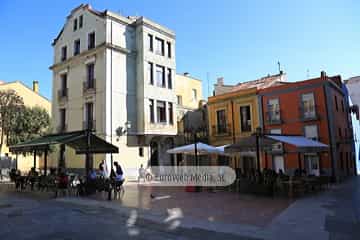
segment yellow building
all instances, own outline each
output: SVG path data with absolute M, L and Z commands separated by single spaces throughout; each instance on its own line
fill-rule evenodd
M 257 89 L 255 86 L 254 88 L 244 89 L 210 97 L 208 99 L 208 110 L 209 132 L 209 141 L 211 145 L 218 146 L 235 143 L 240 138 L 249 136 L 254 133 L 259 126 L 259 115 L 257 94 Z M 255 157 L 254 153 L 248 153 L 232 158 L 229 163 L 231 167 L 244 169 L 249 168 L 255 168 Z
M 24 105 L 29 107 L 33 107 L 37 106 L 45 109 L 51 115 L 51 102 L 39 93 L 39 86 L 38 81 L 34 81 L 32 89 L 25 85 L 19 81 L 4 83 L 0 83 L 0 91 L 5 91 L 12 90 L 23 99 Z M 18 169 L 23 172 L 24 171 L 28 171 L 33 166 L 34 160 L 33 156 L 31 155 L 24 156 L 20 154 L 18 157 Z M 9 152 L 8 146 L 4 144 L 1 152 L 2 156 L 8 156 L 12 158 L 17 157 Z M 37 158 L 36 166 L 41 167 L 42 162 L 42 158 Z
M 201 100 L 203 100 L 202 89 L 202 81 L 193 77 L 188 74 L 190 73 L 185 73 L 183 74 L 176 74 L 175 85 L 175 90 L 177 98 L 177 113 L 178 129 L 178 133 L 183 133 L 184 129 L 184 124 L 183 119 L 185 115 L 188 111 L 193 111 L 199 108 Z

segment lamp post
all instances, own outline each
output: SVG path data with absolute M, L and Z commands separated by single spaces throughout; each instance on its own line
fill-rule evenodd
M 260 171 L 260 143 L 260 137 L 262 137 L 262 130 L 259 126 L 257 129 L 256 127 L 255 137 L 256 135 L 256 149 L 257 165 L 257 169 Z

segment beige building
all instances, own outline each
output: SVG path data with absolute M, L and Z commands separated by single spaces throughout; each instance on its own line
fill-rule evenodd
M 37 106 L 43 108 L 51 115 L 51 102 L 39 93 L 39 85 L 38 81 L 33 81 L 33 87 L 31 88 L 19 81 L 16 81 L 7 83 L 5 82 L 0 82 L 0 91 L 6 91 L 11 90 L 15 91 L 18 95 L 22 97 L 25 106 L 32 107 Z M 20 154 L 18 157 L 18 169 L 23 172 L 28 172 L 33 165 L 34 161 L 33 155 L 24 156 Z M 1 157 L 8 156 L 12 158 L 17 158 L 9 152 L 8 146 L 4 144 L 1 153 Z M 37 156 L 36 163 L 37 168 L 42 165 L 42 159 Z
M 191 76 L 188 72 L 181 74 L 176 74 L 175 90 L 177 99 L 177 111 L 178 133 L 180 134 L 184 132 L 184 117 L 189 111 L 193 111 L 199 108 L 200 104 L 203 99 L 202 90 L 202 81 Z
M 59 34 L 53 42 L 54 54 L 54 63 L 50 68 L 53 72 L 53 123 L 56 128 L 56 132 L 66 132 L 87 129 L 92 129 L 98 136 L 115 145 L 119 148 L 119 154 L 107 155 L 102 154 L 91 156 L 89 160 L 95 168 L 103 159 L 117 161 L 121 164 L 127 176 L 136 176 L 140 164 L 149 165 L 172 165 L 172 157 L 165 151 L 174 145 L 174 138 L 177 133 L 177 123 L 175 119 L 176 100 L 175 85 L 176 66 L 175 57 L 175 33 L 167 28 L 143 17 L 124 17 L 107 10 L 101 12 L 93 9 L 88 5 L 80 5 L 71 12 Z M 60 165 L 64 165 L 69 169 L 75 171 L 84 169 L 85 155 L 76 155 L 72 149 L 62 146 L 56 154 L 55 160 Z

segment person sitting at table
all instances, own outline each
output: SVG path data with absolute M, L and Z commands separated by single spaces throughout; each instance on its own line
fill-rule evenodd
M 32 167 L 28 174 L 28 181 L 30 182 L 31 190 L 35 189 L 34 188 L 34 185 L 36 180 L 38 176 L 38 172 L 36 171 L 34 167 Z
M 99 177 L 104 178 L 106 177 L 104 166 L 104 161 L 99 164 L 99 168 L 98 173 Z
M 88 179 L 91 180 L 96 180 L 97 175 L 95 170 L 92 168 L 90 168 L 88 175 Z
M 67 175 L 63 169 L 61 169 L 59 170 L 58 181 L 58 186 L 57 184 L 58 190 L 60 190 L 63 194 L 64 196 L 66 192 L 67 187 L 68 189 L 69 180 Z M 56 191 L 56 198 L 58 195 L 58 191 Z
M 115 170 L 114 174 L 115 172 L 114 178 L 115 176 L 115 181 L 119 182 L 124 181 L 123 171 L 121 167 L 118 162 L 114 162 Z

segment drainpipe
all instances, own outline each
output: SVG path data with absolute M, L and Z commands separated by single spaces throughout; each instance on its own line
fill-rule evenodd
M 231 100 L 231 104 L 232 118 L 232 141 L 234 145 L 236 141 L 235 131 L 235 127 L 234 114 L 234 104 L 233 100 Z M 235 159 L 235 168 L 237 167 L 236 160 L 236 156 Z
M 110 138 L 111 144 L 113 144 L 112 139 L 113 132 L 112 123 L 113 125 L 112 118 L 112 79 L 113 71 L 112 73 L 113 59 L 113 51 L 112 47 L 113 41 L 113 20 L 111 20 L 111 35 L 110 33 L 111 40 L 110 38 L 111 44 L 111 50 L 110 54 L 111 58 L 110 67 L 111 71 L 110 78 L 110 129 L 111 133 Z M 113 168 L 113 155 L 111 152 L 111 171 Z
M 234 112 L 234 104 L 233 100 L 231 100 L 231 104 L 232 116 L 232 135 L 233 145 L 236 141 L 235 131 Z
M 335 157 L 333 151 L 333 135 L 331 130 L 331 126 L 333 125 L 332 117 L 329 111 L 329 104 L 331 100 L 329 99 L 330 97 L 328 92 L 327 91 L 327 84 L 325 83 L 323 87 L 325 98 L 325 105 L 328 123 L 329 141 L 329 145 L 330 153 L 329 155 L 331 159 L 331 175 L 332 181 L 336 182 L 335 169 Z

